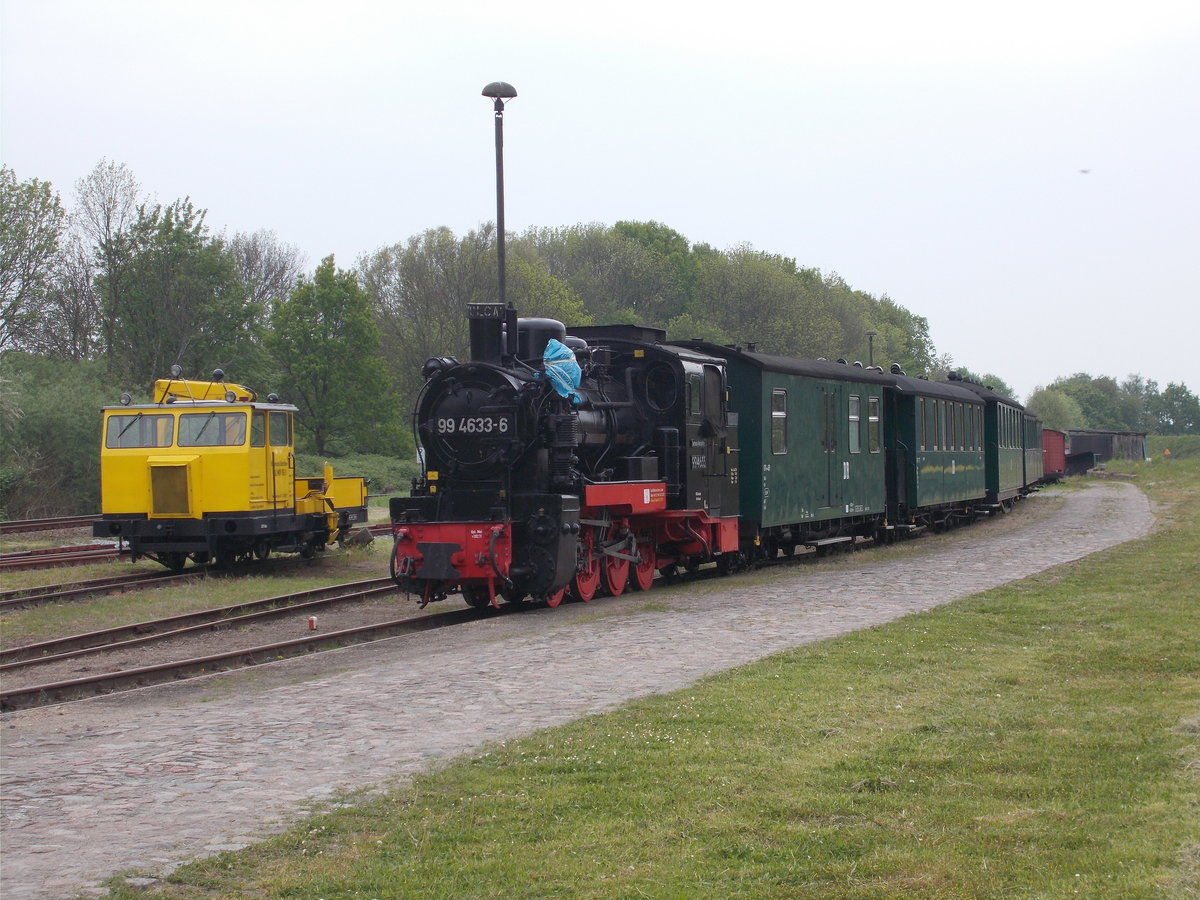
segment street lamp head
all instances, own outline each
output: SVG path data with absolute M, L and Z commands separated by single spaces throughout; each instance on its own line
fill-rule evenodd
M 482 92 L 483 96 L 490 98 L 494 100 L 494 109 L 498 116 L 504 109 L 504 101 L 510 99 L 515 98 L 517 94 L 516 90 L 512 85 L 505 82 L 497 81 L 486 85 Z
M 505 82 L 497 81 L 486 85 L 482 91 L 482 95 L 494 99 L 510 99 L 516 97 L 517 93 L 513 86 Z

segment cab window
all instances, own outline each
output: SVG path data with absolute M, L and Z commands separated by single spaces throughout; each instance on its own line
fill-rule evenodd
M 264 412 L 260 411 L 254 411 L 252 415 L 251 424 L 251 446 L 259 448 L 264 447 L 266 443 L 266 416 Z
M 292 446 L 291 416 L 287 412 L 273 411 L 269 417 L 269 437 L 270 445 L 276 447 Z
M 241 446 L 245 443 L 247 416 L 245 412 L 213 412 L 203 413 L 188 413 L 180 416 L 178 445 L 182 447 L 195 446 Z
M 105 442 L 106 448 L 148 448 L 167 447 L 172 444 L 174 427 L 174 417 L 170 415 L 149 415 L 137 413 L 109 416 L 107 424 Z

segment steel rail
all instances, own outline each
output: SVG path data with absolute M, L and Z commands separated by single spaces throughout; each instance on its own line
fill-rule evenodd
M 163 641 L 203 630 L 212 630 L 303 610 L 363 599 L 383 593 L 393 593 L 400 590 L 389 576 L 364 581 L 319 588 L 222 607 L 202 610 L 9 648 L 0 650 L 0 672 L 10 671 L 95 653 L 111 651 Z
M 5 712 L 84 699 L 92 696 L 171 682 L 253 666 L 299 656 L 474 621 L 497 613 L 472 608 L 407 618 L 369 625 L 186 660 L 32 686 L 0 693 L 0 710 Z

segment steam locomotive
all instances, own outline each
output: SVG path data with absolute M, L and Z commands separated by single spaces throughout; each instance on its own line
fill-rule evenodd
M 579 600 L 650 587 L 656 576 L 714 561 L 726 572 L 806 546 L 823 551 L 860 537 L 891 538 L 932 526 L 946 527 L 1009 507 L 1040 480 L 1040 427 L 1019 405 L 977 384 L 923 380 L 843 361 L 798 360 L 697 341 L 668 342 L 662 329 L 626 325 L 567 328 L 557 320 L 519 317 L 511 304 L 468 304 L 471 360 L 442 357 L 428 360 L 412 420 L 424 466 L 410 496 L 390 499 L 393 533 L 392 578 L 427 604 L 458 592 L 476 608 L 533 598 L 556 607 L 569 592 Z

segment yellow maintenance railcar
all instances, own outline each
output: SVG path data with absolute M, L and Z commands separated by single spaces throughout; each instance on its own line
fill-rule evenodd
M 367 521 L 366 480 L 360 477 L 335 477 L 327 464 L 321 477 L 296 477 L 293 439 L 296 407 L 279 401 L 273 393 L 262 403 L 251 389 L 224 381 L 224 373 L 216 369 L 211 381 L 185 380 L 174 366 L 171 378 L 155 381 L 152 404 L 131 405 L 129 395 L 122 395 L 122 405 L 103 408 L 101 451 L 102 518 L 94 524 L 94 536 L 118 539 L 129 547 L 134 560 L 148 556 L 177 571 L 189 560 L 226 566 L 247 557 L 265 558 L 272 552 L 297 552 L 307 558 L 334 541 L 345 538 L 353 524 Z

